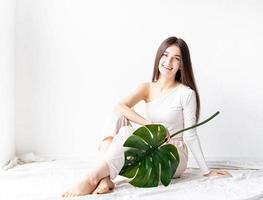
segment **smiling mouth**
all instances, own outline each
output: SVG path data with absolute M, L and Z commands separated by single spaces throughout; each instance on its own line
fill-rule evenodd
M 173 68 L 168 67 L 164 66 L 163 67 L 168 70 L 172 70 Z

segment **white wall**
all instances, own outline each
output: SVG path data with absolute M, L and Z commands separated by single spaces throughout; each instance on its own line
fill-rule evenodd
M 193 1 L 120 1 L 50 0 L 21 0 L 17 2 L 16 31 L 16 78 L 15 82 L 16 94 L 16 132 L 17 154 L 29 151 L 47 155 L 87 155 L 93 153 L 101 134 L 101 124 L 116 103 L 133 89 L 141 82 L 150 80 L 151 76 L 155 53 L 159 45 L 166 37 L 173 35 L 184 38 L 190 47 L 194 69 L 200 92 L 202 103 L 202 120 L 220 109 L 221 115 L 208 124 L 198 129 L 201 139 L 204 151 L 207 157 L 262 157 L 263 127 L 261 122 L 263 115 L 262 111 L 263 91 L 261 48 L 263 44 L 262 12 L 263 6 L 262 1 L 232 1 L 222 0 L 197 2 Z M 142 110 L 143 104 L 138 109 Z
M 5 164 L 8 160 L 14 156 L 14 15 L 15 5 L 13 0 L 0 0 L 0 167 Z

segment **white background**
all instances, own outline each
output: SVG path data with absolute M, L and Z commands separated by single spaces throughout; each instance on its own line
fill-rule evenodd
M 94 1 L 78 0 L 18 0 L 15 6 L 10 2 L 1 0 L 1 4 L 14 7 L 15 15 L 14 20 L 9 12 L 5 11 L 6 17 L 0 19 L 1 25 L 0 29 L 6 33 L 3 37 L 15 39 L 0 48 L 0 52 L 8 64 L 1 63 L 1 71 L 7 74 L 4 88 L 0 92 L 4 99 L 0 99 L 1 110 L 0 133 L 1 141 L 12 141 L 12 137 L 5 137 L 15 132 L 16 154 L 25 153 L 31 151 L 43 155 L 70 156 L 87 156 L 95 153 L 99 139 L 102 135 L 102 125 L 114 106 L 140 83 L 151 80 L 155 55 L 158 47 L 166 37 L 175 36 L 183 38 L 187 43 L 190 49 L 194 71 L 201 98 L 201 121 L 219 110 L 221 114 L 208 124 L 198 128 L 205 157 L 239 157 L 262 158 L 263 128 L 262 122 L 263 118 L 262 106 L 263 98 L 262 60 L 263 32 L 263 1 L 246 1 L 234 0 L 195 1 L 153 0 L 144 1 L 98 0 Z M 7 107 L 11 109 L 14 101 L 14 119 L 9 117 L 10 113 Z M 14 45 L 12 61 L 6 52 L 10 49 Z M 143 112 L 143 103 L 140 103 L 136 110 Z M 12 151 L 11 145 L 6 145 L 4 152 Z M 6 117 L 2 117 L 7 115 L 9 128 L 4 129 Z M 13 88 L 14 97 L 6 97 Z M 15 30 L 9 27 L 13 22 Z M 3 22 L 10 25 L 2 25 Z
M 0 167 L 6 161 L 14 156 L 15 151 L 14 140 L 14 78 L 14 36 L 15 8 L 14 0 L 6 1 L 0 0 Z

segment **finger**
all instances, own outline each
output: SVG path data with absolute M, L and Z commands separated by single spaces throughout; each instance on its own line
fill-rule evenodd
M 217 171 L 221 174 L 227 174 L 227 172 L 223 170 L 222 170 Z
M 218 171 L 212 171 L 210 174 L 210 176 L 221 176 L 222 174 Z
M 221 175 L 227 176 L 231 176 L 228 172 L 224 171 L 219 171 L 218 173 Z
M 224 170 L 224 174 L 227 176 L 232 176 L 229 172 L 225 171 Z
M 168 131 L 166 137 L 166 142 L 168 143 L 170 140 L 170 135 Z

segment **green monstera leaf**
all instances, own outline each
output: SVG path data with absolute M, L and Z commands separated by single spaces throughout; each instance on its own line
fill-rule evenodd
M 126 177 L 131 179 L 129 183 L 137 187 L 154 187 L 158 186 L 160 182 L 165 186 L 169 185 L 174 174 L 179 164 L 180 160 L 177 149 L 174 145 L 166 143 L 166 137 L 167 129 L 163 125 L 159 124 L 150 124 L 137 128 L 133 133 L 125 142 L 123 146 L 126 147 L 130 147 L 125 152 L 125 161 L 124 165 L 119 174 Z M 216 113 L 206 120 L 200 123 L 190 127 L 181 130 L 171 135 L 170 138 L 171 138 L 180 133 L 204 124 L 220 113 L 216 111 Z
M 164 186 L 168 185 L 179 163 L 179 156 L 176 148 L 173 144 L 168 144 L 160 146 L 166 139 L 166 129 L 163 125 L 159 124 L 153 124 L 140 127 L 128 138 L 124 144 L 125 147 L 132 147 L 125 152 L 125 164 L 120 174 L 129 178 L 136 176 L 137 177 L 130 181 L 131 184 L 138 187 L 152 187 L 159 185 L 159 178 Z

